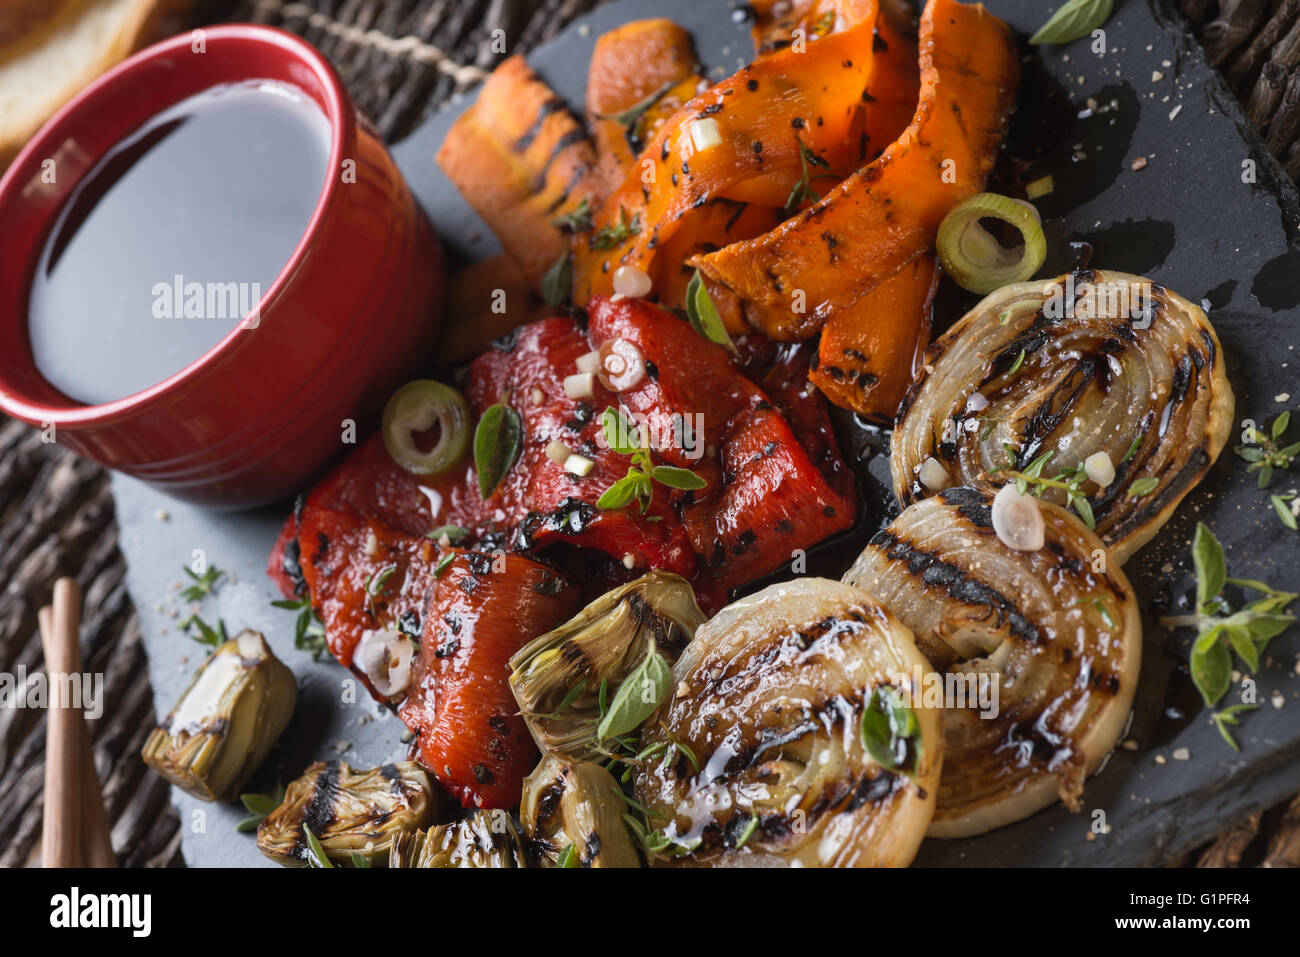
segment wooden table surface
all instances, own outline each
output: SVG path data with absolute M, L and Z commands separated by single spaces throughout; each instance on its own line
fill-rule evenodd
M 84 595 L 83 656 L 86 670 L 105 673 L 105 716 L 92 724 L 95 755 L 119 860 L 126 866 L 181 866 L 178 819 L 169 803 L 167 786 L 144 767 L 137 755 L 155 720 L 137 618 L 124 584 L 125 572 L 106 472 L 15 422 L 0 419 L 0 671 L 33 673 L 43 667 L 36 615 L 60 575 L 76 577 Z M 237 19 L 270 23 L 301 34 L 332 58 L 356 100 L 390 141 L 399 139 L 454 92 L 471 84 L 499 59 L 486 42 L 494 29 L 503 29 L 509 52 L 524 51 L 547 39 L 601 0 L 246 0 L 236 3 L 214 1 L 201 5 L 195 25 Z M 1182 11 L 1247 108 L 1247 112 L 1294 179 L 1300 172 L 1300 0 L 1167 0 Z M 40 711 L 12 708 L 0 713 L 0 867 L 26 864 L 39 849 L 45 721 Z M 1205 866 L 1300 866 L 1300 795 L 1296 800 L 1230 826 L 1218 840 L 1181 863 Z

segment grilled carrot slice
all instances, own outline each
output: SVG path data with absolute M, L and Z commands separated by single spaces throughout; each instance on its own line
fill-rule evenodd
M 1015 96 L 1018 74 L 1016 47 L 1006 24 L 979 5 L 966 5 L 950 0 L 929 0 L 921 21 L 920 56 L 922 83 L 920 102 L 910 127 L 875 161 L 847 179 L 821 201 L 760 238 L 733 244 L 693 260 L 706 275 L 729 287 L 748 303 L 748 319 L 761 331 L 776 339 L 797 340 L 814 336 L 834 310 L 846 308 L 933 244 L 940 222 L 954 204 L 982 189 L 994 161 Z M 802 289 L 809 300 L 804 312 L 795 307 L 794 296 Z
M 800 168 L 810 154 L 819 157 L 842 146 L 856 119 L 872 74 L 875 0 L 859 0 L 868 14 L 857 25 L 807 44 L 806 50 L 791 48 L 767 55 L 696 97 L 664 123 L 637 161 L 646 168 L 627 180 L 606 201 L 593 220 L 593 231 L 575 239 L 574 301 L 584 305 L 593 295 L 612 292 L 612 277 L 618 265 L 634 266 L 654 276 L 659 249 L 707 202 L 745 180 L 778 168 Z
M 592 133 L 602 177 L 609 192 L 618 188 L 632 169 L 637 154 L 662 123 L 697 93 L 701 81 L 690 32 L 668 19 L 656 18 L 630 22 L 601 35 L 596 42 L 589 70 L 586 97 L 587 122 Z
M 599 204 L 600 177 L 596 173 L 596 154 L 582 127 L 561 98 L 542 82 L 519 55 L 505 60 L 482 85 L 477 102 L 454 123 L 436 157 L 437 164 L 491 228 L 534 288 L 540 288 L 542 278 L 566 250 L 567 240 L 555 221 L 576 210 L 585 199 L 590 207 Z
M 938 278 L 934 255 L 926 253 L 913 260 L 850 307 L 834 312 L 821 333 L 816 366 L 810 373 L 810 380 L 836 405 L 872 417 L 892 420 L 915 373 L 919 371 L 929 338 L 931 305 Z

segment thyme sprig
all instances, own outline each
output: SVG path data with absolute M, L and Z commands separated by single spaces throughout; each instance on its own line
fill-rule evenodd
M 318 660 L 327 649 L 325 632 L 322 620 L 314 609 L 309 594 L 300 598 L 271 601 L 273 607 L 298 612 L 295 624 L 294 646 L 297 650 L 309 652 L 314 660 Z
M 823 198 L 811 186 L 815 168 L 829 171 L 830 167 L 826 160 L 818 155 L 801 140 L 797 140 L 801 167 L 801 176 L 789 192 L 785 205 L 786 214 L 791 213 L 806 201 L 817 203 Z
M 1245 443 L 1234 448 L 1234 453 L 1249 464 L 1247 472 L 1258 472 L 1258 485 L 1260 489 L 1268 488 L 1271 483 L 1275 469 L 1288 470 L 1300 454 L 1300 442 L 1284 445 L 1280 444 L 1289 426 L 1290 410 L 1283 412 L 1274 419 L 1267 434 L 1252 425 L 1244 432 Z
M 1190 675 L 1207 706 L 1213 709 L 1228 691 L 1232 681 L 1233 652 L 1239 658 L 1248 673 L 1259 670 L 1262 655 L 1270 640 L 1285 631 L 1297 619 L 1287 608 L 1300 595 L 1279 590 L 1257 580 L 1228 578 L 1222 546 L 1204 523 L 1198 523 L 1193 542 L 1193 562 L 1197 577 L 1195 611 L 1192 615 L 1165 617 L 1160 622 L 1165 627 L 1192 627 L 1198 631 L 1190 653 Z M 1238 714 L 1252 706 L 1236 705 L 1211 714 L 1212 719 L 1230 745 L 1239 750 L 1226 727 L 1238 725 Z M 1262 595 L 1235 611 L 1222 594 L 1228 584 Z
M 1010 467 L 999 470 L 1000 474 L 1015 481 L 1019 492 L 1023 495 L 1028 492 L 1040 498 L 1047 489 L 1058 489 L 1065 492 L 1069 504 L 1076 512 L 1087 527 L 1095 530 L 1095 519 L 1088 496 L 1083 491 L 1083 484 L 1089 480 L 1083 462 L 1078 463 L 1075 467 L 1062 469 L 1052 478 L 1044 477 L 1042 473 L 1044 468 L 1054 455 L 1054 450 L 1050 450 L 1032 460 L 1022 471 Z M 1004 449 L 1010 462 L 1014 464 L 1016 457 L 1015 449 L 1004 443 Z
M 216 584 L 226 574 L 214 565 L 208 565 L 202 574 L 198 574 L 188 566 L 183 566 L 183 573 L 188 576 L 192 583 L 180 592 L 180 598 L 187 602 L 198 602 L 210 595 L 215 594 Z
M 688 469 L 654 464 L 648 444 L 643 441 L 635 425 L 627 420 L 619 410 L 609 406 L 602 415 L 602 425 L 607 443 L 614 451 L 631 457 L 631 463 L 625 476 L 618 480 L 602 493 L 596 504 L 605 511 L 622 508 L 636 499 L 643 515 L 647 513 L 653 496 L 653 482 L 675 489 L 690 491 L 707 487 L 707 481 Z

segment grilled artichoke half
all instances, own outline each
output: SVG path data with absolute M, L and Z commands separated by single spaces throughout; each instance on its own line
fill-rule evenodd
M 806 579 L 773 585 L 727 607 L 700 629 L 673 668 L 674 692 L 647 724 L 642 746 L 662 745 L 659 758 L 641 764 L 634 775 L 635 795 L 662 838 L 685 853 L 674 862 L 691 865 L 904 866 L 913 859 L 933 812 L 943 750 L 942 711 L 925 707 L 916 685 L 933 673 L 907 630 L 867 594 L 836 581 Z M 920 705 L 892 707 L 898 739 L 881 740 L 882 703 L 900 700 Z
M 521 868 L 527 865 L 518 833 L 508 812 L 496 809 L 477 811 L 464 819 L 435 827 L 427 831 L 400 834 L 393 840 L 389 863 L 391 867 L 410 868 Z
M 260 852 L 277 863 L 292 867 L 309 866 L 311 855 L 306 830 L 310 830 L 332 863 L 349 865 L 354 853 L 366 858 L 372 865 L 385 863 L 395 838 L 429 824 L 438 811 L 438 795 L 423 769 L 414 762 L 389 763 L 373 770 L 356 771 L 343 761 L 315 762 L 287 788 L 284 802 L 259 824 L 257 842 Z
M 275 655 L 261 634 L 247 629 L 218 647 L 204 662 L 168 717 L 151 733 L 142 750 L 142 759 L 161 776 L 204 801 L 233 800 L 287 726 L 296 706 L 297 686 L 293 674 Z
M 574 865 L 582 867 L 640 867 L 641 859 L 623 818 L 626 808 L 624 796 L 616 781 L 604 767 L 591 762 L 574 762 L 555 755 L 547 755 L 525 781 L 520 812 L 522 824 L 534 857 L 545 866 L 554 866 L 571 846 Z
M 1078 490 L 1087 500 L 1076 512 L 1091 513 L 1098 535 L 1121 563 L 1151 538 L 1219 456 L 1233 424 L 1234 399 L 1217 336 L 1201 307 L 1147 279 L 1112 271 L 1080 270 L 1053 280 L 1008 285 L 982 301 L 930 347 L 923 376 L 909 390 L 892 439 L 891 466 L 895 493 L 904 507 L 939 490 L 946 476 L 951 486 L 968 485 L 994 491 L 1045 453 L 1051 453 L 1040 474 L 1049 480 L 1068 470 L 1077 478 L 1091 456 L 1094 463 Z M 1069 491 L 1053 487 L 1043 491 L 1045 499 L 1066 507 Z
M 1136 597 L 1123 572 L 1076 516 L 1055 505 L 1041 503 L 1046 546 L 1033 552 L 1008 548 L 992 529 L 991 496 L 980 490 L 957 487 L 908 507 L 891 525 L 875 535 L 843 579 L 868 591 L 914 632 L 919 648 L 966 701 L 949 703 L 945 725 L 944 764 L 930 836 L 962 838 L 1020 820 L 1060 798 L 1077 811 L 1084 781 L 1114 746 L 1127 721 L 1140 669 L 1142 630 Z
M 528 643 L 510 659 L 511 686 L 529 730 L 541 750 L 582 760 L 596 757 L 597 730 L 600 720 L 601 685 L 605 684 L 606 700 L 613 700 L 619 684 L 655 650 L 671 665 L 704 620 L 689 582 L 677 575 L 662 571 L 652 571 L 634 581 L 607 592 L 566 623 Z

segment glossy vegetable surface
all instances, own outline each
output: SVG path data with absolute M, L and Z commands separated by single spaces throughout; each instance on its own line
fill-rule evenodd
M 704 273 L 747 299 L 749 323 L 772 338 L 798 340 L 813 336 L 835 310 L 847 308 L 933 244 L 942 219 L 955 204 L 982 189 L 996 157 L 1014 99 L 1020 70 L 1014 42 L 1006 25 L 980 6 L 947 0 L 930 0 L 922 17 L 920 38 L 921 98 L 911 125 L 882 155 L 841 182 L 819 202 L 757 239 L 730 245 L 693 261 Z M 804 291 L 807 308 L 796 312 L 795 291 Z

